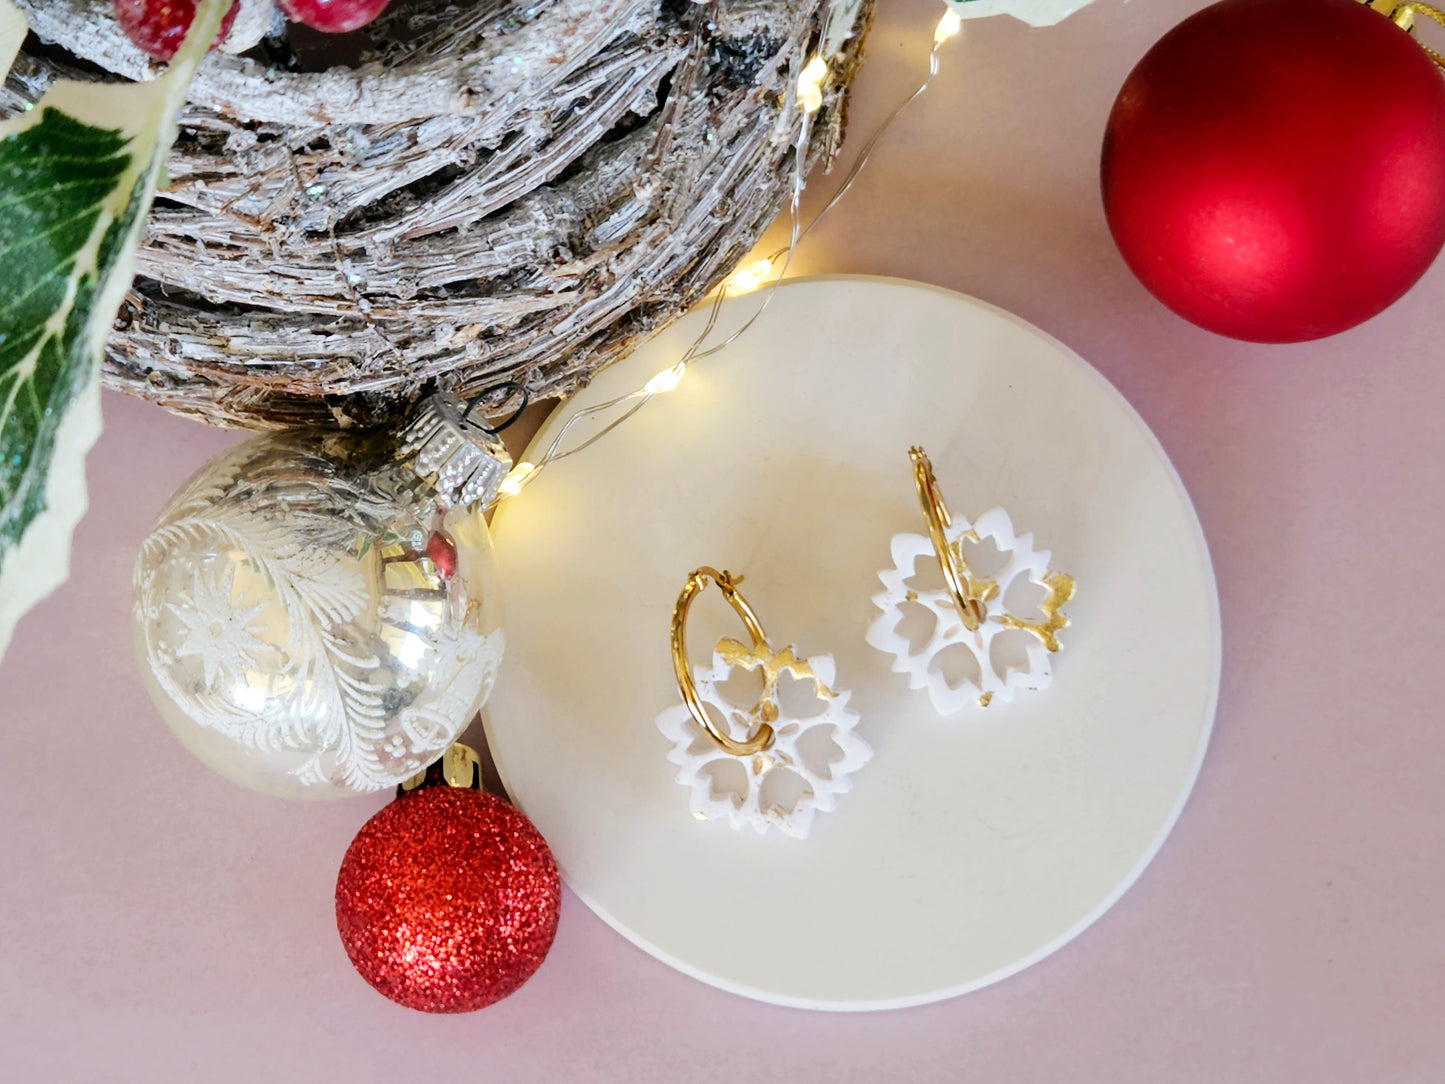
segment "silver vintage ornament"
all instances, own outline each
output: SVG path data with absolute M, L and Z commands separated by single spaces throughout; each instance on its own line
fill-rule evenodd
M 229 779 L 265 793 L 300 798 L 338 797 L 394 787 L 441 757 L 480 708 L 494 683 L 504 647 L 490 538 L 483 513 L 511 464 L 492 432 L 465 421 L 465 405 L 450 395 L 431 398 L 400 439 L 310 431 L 258 436 L 214 458 L 177 493 L 144 543 L 135 571 L 134 631 L 143 676 L 165 720 L 196 757 Z

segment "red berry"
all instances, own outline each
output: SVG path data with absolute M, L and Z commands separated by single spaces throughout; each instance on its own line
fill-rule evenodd
M 386 9 L 391 0 L 278 0 L 283 12 L 291 19 L 323 32 L 332 33 L 342 33 L 352 31 L 368 25 Z
M 438 572 L 443 580 L 450 580 L 456 571 L 458 558 L 455 545 L 445 532 L 437 531 L 430 536 L 427 544 L 426 552 L 436 566 Z
M 151 56 L 167 61 L 172 59 L 182 44 L 196 14 L 197 0 L 114 0 L 115 12 L 122 27 L 133 43 Z M 211 48 L 215 48 L 223 42 L 236 19 L 241 2 L 237 0 L 224 17 L 220 32 Z

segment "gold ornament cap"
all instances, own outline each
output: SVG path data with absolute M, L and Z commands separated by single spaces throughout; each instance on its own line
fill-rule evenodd
M 475 750 L 460 742 L 455 742 L 448 749 L 441 760 L 414 775 L 399 785 L 398 795 L 418 789 L 430 781 L 444 783 L 448 786 L 461 789 L 483 789 L 481 758 Z M 436 779 L 431 778 L 436 772 Z

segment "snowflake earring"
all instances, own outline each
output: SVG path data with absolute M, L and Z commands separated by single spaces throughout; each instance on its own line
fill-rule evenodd
M 655 724 L 674 745 L 667 759 L 678 766 L 677 781 L 691 788 L 691 811 L 699 821 L 726 817 L 734 831 L 748 825 L 761 834 L 773 827 L 795 838 L 806 838 L 816 812 L 834 810 L 837 795 L 851 789 L 851 775 L 872 759 L 872 750 L 854 731 L 860 717 L 848 709 L 849 691 L 832 689 L 836 669 L 831 655 L 800 657 L 791 644 L 779 651 L 771 645 L 753 609 L 738 590 L 741 578 L 703 566 L 690 574 L 673 611 L 671 637 L 674 670 L 683 701 L 659 715 Z M 711 666 L 690 666 L 684 633 L 690 605 L 713 580 L 749 632 L 751 645 L 725 637 L 715 646 Z M 742 708 L 731 702 L 721 687 L 742 672 L 759 672 L 763 682 L 762 692 L 751 706 Z M 811 686 L 811 698 L 806 708 L 783 704 L 782 679 Z
M 1052 677 L 1049 655 L 1061 649 L 1056 634 L 1070 623 L 1060 610 L 1076 593 L 1073 578 L 1049 568 L 1051 552 L 1034 550 L 1032 534 L 1018 535 L 1007 512 L 1000 507 L 987 511 L 974 524 L 950 515 L 924 450 L 910 448 L 916 487 L 929 535 L 899 533 L 890 542 L 894 567 L 878 574 L 886 590 L 872 599 L 881 612 L 865 636 L 870 645 L 893 658 L 892 671 L 908 675 L 910 689 L 926 689 L 936 711 L 952 716 L 973 704 L 986 707 L 995 700 L 1011 701 L 1018 689 L 1044 689 Z M 942 589 L 912 585 L 920 558 L 932 555 L 944 580 Z M 909 608 L 931 619 L 931 628 L 920 651 L 903 631 Z M 995 568 L 982 572 L 989 548 L 996 550 Z

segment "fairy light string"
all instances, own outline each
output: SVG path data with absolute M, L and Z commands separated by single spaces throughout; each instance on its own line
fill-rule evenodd
M 714 294 L 703 329 L 675 363 L 654 375 L 640 388 L 574 412 L 551 439 L 541 457 L 516 464 L 502 484 L 497 501 L 516 496 L 546 467 L 584 450 L 635 415 L 654 398 L 677 389 L 691 366 L 725 349 L 753 326 L 769 306 L 777 285 L 784 280 L 798 245 L 850 190 L 883 137 L 907 108 L 927 91 L 939 73 L 940 48 L 961 31 L 962 19 L 950 6 L 936 25 L 928 58 L 928 74 L 918 87 L 898 104 L 872 134 L 834 194 L 804 228 L 801 223 L 800 208 L 806 180 L 804 172 L 814 116 L 824 102 L 823 90 L 832 73 L 825 57 L 815 53 L 800 71 L 794 92 L 802 117 L 795 151 L 789 202 L 789 239 L 785 248 L 736 270 Z M 760 301 L 747 320 L 716 344 L 707 345 L 717 326 L 721 305 L 726 299 L 757 291 Z M 569 445 L 569 439 L 579 425 L 616 414 L 598 429 Z

